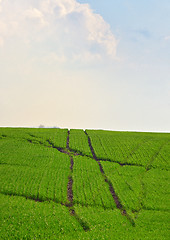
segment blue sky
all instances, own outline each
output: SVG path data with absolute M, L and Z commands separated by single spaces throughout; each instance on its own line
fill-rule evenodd
M 143 131 L 170 131 L 170 18 L 170 2 L 166 0 L 118 0 L 91 0 L 87 1 L 83 0 L 17 0 L 13 1 L 7 0 L 0 0 L 0 81 L 1 85 L 0 92 L 0 126 L 37 126 L 41 124 L 48 126 L 55 126 L 71 128 L 83 128 Z

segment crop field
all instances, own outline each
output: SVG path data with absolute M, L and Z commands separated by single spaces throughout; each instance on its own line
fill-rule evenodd
M 93 239 L 97 240 L 104 239 L 108 240 L 113 239 L 131 240 L 149 239 L 154 240 L 170 239 L 170 189 L 169 185 L 170 179 L 170 133 L 153 133 L 119 132 L 99 130 L 52 129 L 10 128 L 0 128 L 0 186 L 1 226 L 0 239 Z

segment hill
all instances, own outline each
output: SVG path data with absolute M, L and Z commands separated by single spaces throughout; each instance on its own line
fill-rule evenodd
M 153 133 L 119 132 L 99 130 L 80 130 L 54 129 L 0 128 L 0 167 L 1 177 L 0 190 L 1 212 L 1 239 L 169 239 L 168 222 L 170 216 L 169 193 L 169 179 L 170 133 Z

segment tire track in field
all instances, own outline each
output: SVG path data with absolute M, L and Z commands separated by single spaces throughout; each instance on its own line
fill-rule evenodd
M 66 154 L 69 156 L 70 160 L 70 170 L 71 172 L 69 178 L 68 176 L 67 193 L 67 197 L 68 203 L 64 204 L 61 204 L 67 207 L 68 207 L 69 211 L 71 215 L 71 216 L 75 217 L 75 218 L 79 223 L 85 232 L 90 230 L 90 228 L 87 223 L 80 218 L 75 211 L 74 207 L 73 198 L 73 192 L 72 188 L 73 184 L 73 177 L 72 179 L 73 171 L 73 167 L 74 165 L 73 154 L 74 156 L 73 152 L 70 151 L 69 144 L 70 131 L 68 129 L 68 132 L 66 144 L 66 148 L 64 148 L 58 147 L 53 144 L 50 139 L 47 139 L 46 142 L 49 145 L 46 145 L 42 142 L 35 137 L 37 136 L 32 135 L 30 136 L 36 138 L 36 141 L 40 144 L 46 147 L 50 147 L 51 148 L 56 149 L 62 153 Z M 31 143 L 33 143 L 32 140 L 28 139 L 26 140 L 30 142 Z
M 73 156 L 80 156 L 87 157 L 93 159 L 95 158 L 90 156 L 83 153 L 83 152 L 68 148 L 68 143 L 69 139 L 67 135 L 67 139 L 66 148 L 58 147 L 53 144 L 49 138 L 48 140 L 47 138 L 46 143 L 50 145 L 45 145 L 45 143 L 44 143 L 38 139 L 37 138 L 36 136 L 32 135 L 29 136 L 36 138 L 36 142 L 31 141 L 33 140 L 27 139 L 26 139 L 29 143 L 34 144 L 39 144 L 45 147 L 51 148 L 55 148 L 56 149 L 60 152 L 66 154 L 68 154 L 68 152 Z M 106 162 L 110 162 L 119 164 L 121 166 L 134 166 L 141 167 L 145 168 L 146 167 L 141 164 L 129 163 L 121 163 L 121 162 L 109 159 L 103 159 L 101 158 L 97 160 L 100 162 L 104 161 Z
M 70 150 L 69 149 L 69 143 L 70 131 L 68 129 L 68 133 L 67 140 L 66 149 Z
M 66 206 L 66 204 L 56 200 L 50 199 L 52 198 L 40 199 L 34 196 L 27 196 L 23 194 L 13 193 L 15 192 L 10 192 L 0 191 L 0 195 L 1 194 L 8 196 L 22 197 L 26 199 L 32 200 L 33 201 L 42 203 L 46 202 L 50 202 L 48 201 L 53 202 L 59 204 L 63 205 L 61 206 Z
M 16 197 L 21 197 L 25 199 L 31 200 L 31 201 L 43 203 L 48 202 L 52 202 L 56 204 L 62 205 L 63 206 L 68 207 L 69 204 L 68 203 L 64 203 L 56 199 L 49 198 L 43 199 L 37 199 L 37 197 L 33 196 L 27 196 L 23 194 L 13 193 L 15 192 L 10 192 L 0 191 L 0 194 L 7 196 Z M 101 207 L 101 205 L 97 204 L 87 204 L 85 205 L 80 202 L 77 202 L 75 203 L 83 207 Z M 113 210 L 113 208 L 109 207 L 105 207 L 105 209 L 109 210 Z M 151 210 L 153 209 L 148 209 Z
M 82 220 L 77 214 L 75 211 L 74 207 L 73 198 L 73 188 L 72 190 L 73 184 L 73 177 L 72 179 L 73 171 L 74 161 L 70 151 L 69 150 L 69 141 L 70 131 L 68 131 L 67 142 L 66 147 L 67 151 L 65 151 L 66 153 L 70 158 L 70 164 L 71 176 L 69 176 L 67 188 L 67 198 L 69 202 L 68 206 L 70 214 L 77 220 L 84 230 L 85 231 L 89 231 L 90 229 L 87 223 Z
M 69 208 L 73 207 L 73 189 L 72 191 L 73 181 L 72 177 L 73 171 L 73 167 L 74 163 L 73 158 L 70 154 L 69 149 L 69 140 L 70 132 L 68 129 L 68 133 L 66 147 L 67 151 L 63 152 L 68 155 L 70 159 L 70 169 L 71 173 L 68 179 L 67 190 L 67 198 L 69 202 L 68 207 L 71 207 Z M 70 208 L 70 212 L 73 216 L 73 213 L 71 209 Z
M 115 203 L 117 208 L 120 210 L 122 215 L 125 216 L 132 225 L 133 226 L 135 226 L 135 224 L 134 220 L 130 217 L 125 208 L 122 204 L 119 198 L 115 192 L 115 191 L 112 184 L 109 180 L 106 175 L 99 159 L 97 159 L 97 157 L 95 153 L 92 145 L 91 140 L 86 131 L 84 131 L 87 136 L 90 149 L 92 153 L 93 157 L 94 160 L 98 163 L 100 171 L 104 178 L 106 183 L 109 185 L 109 189 Z
M 103 168 L 101 164 L 102 161 L 106 161 L 114 163 L 114 162 L 119 164 L 121 166 L 127 166 L 125 165 L 132 166 L 137 166 L 142 167 L 146 169 L 146 172 L 153 168 L 152 167 L 151 165 L 154 160 L 155 160 L 166 143 L 161 145 L 157 152 L 153 154 L 147 166 L 137 165 L 139 164 L 123 163 L 123 164 L 119 162 L 113 161 L 112 161 L 109 159 L 97 159 L 93 148 L 91 142 L 90 138 L 88 136 L 88 141 L 91 152 L 93 157 L 88 156 L 85 154 L 81 152 L 78 152 L 69 148 L 69 136 L 70 132 L 68 131 L 67 141 L 66 146 L 66 148 L 62 148 L 54 146 L 54 144 L 49 140 L 47 140 L 47 143 L 51 145 L 49 146 L 46 145 L 40 141 L 39 140 L 39 144 L 41 144 L 45 146 L 46 147 L 51 147 L 56 149 L 62 153 L 67 154 L 70 156 L 74 156 L 78 155 L 88 157 L 93 159 L 97 161 L 101 172 L 105 179 L 105 183 L 106 181 L 108 183 L 110 192 L 116 204 L 116 207 L 120 209 L 123 216 L 124 215 L 130 221 L 133 226 L 135 226 L 135 222 L 134 221 L 127 213 L 124 206 L 123 207 L 118 197 L 115 192 L 113 187 L 111 183 L 106 176 L 104 172 Z M 137 214 L 143 209 L 143 203 L 142 205 L 143 199 L 143 197 L 140 200 L 139 205 L 141 205 L 140 209 L 137 211 L 135 211 L 136 215 L 135 219 L 137 218 Z M 143 177 L 145 176 L 142 176 L 141 179 L 141 180 L 142 189 L 140 197 L 145 195 L 145 192 L 143 182 Z M 73 184 L 72 179 L 73 178 L 69 178 L 69 181 L 68 186 Z M 70 210 L 70 214 L 75 216 L 76 215 L 74 210 Z M 69 204 L 67 206 L 69 205 L 71 209 L 72 205 L 73 204 L 70 204 L 73 200 L 72 201 L 70 196 Z M 137 150 L 135 147 L 131 153 L 132 154 Z M 144 143 L 140 143 L 137 147 L 138 148 Z M 72 165 L 72 168 L 73 170 L 73 166 L 74 162 Z M 37 143 L 31 142 L 34 144 L 36 144 Z M 72 189 L 73 188 L 67 187 L 70 189 Z M 70 192 L 71 195 L 71 190 L 69 190 Z M 77 220 L 78 221 L 82 219 Z M 84 224 L 80 223 L 81 224 L 83 225 Z
M 89 231 L 90 229 L 87 223 L 80 218 L 75 211 L 74 207 L 73 198 L 73 180 L 72 176 L 73 174 L 73 170 L 74 162 L 73 157 L 69 149 L 69 140 L 70 132 L 68 129 L 68 133 L 66 146 L 66 150 L 64 149 L 55 147 L 48 139 L 48 142 L 51 146 L 52 144 L 52 147 L 57 149 L 59 151 L 63 153 L 68 155 L 70 159 L 70 171 L 71 171 L 70 175 L 68 179 L 67 190 L 67 198 L 69 203 L 65 205 L 65 206 L 69 208 L 69 211 L 71 215 L 72 216 L 77 220 L 83 229 L 85 231 Z

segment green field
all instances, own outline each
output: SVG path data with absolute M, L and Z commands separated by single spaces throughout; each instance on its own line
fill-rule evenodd
M 97 240 L 104 239 L 138 239 L 170 239 L 169 223 L 170 215 L 170 190 L 169 186 L 170 178 L 170 133 L 153 133 L 119 132 L 99 130 L 76 130 L 58 129 L 0 128 L 0 171 L 1 177 L 0 182 L 1 228 L 0 239 L 93 239 Z

